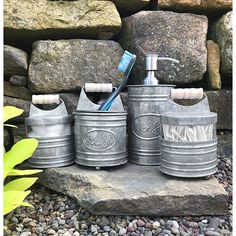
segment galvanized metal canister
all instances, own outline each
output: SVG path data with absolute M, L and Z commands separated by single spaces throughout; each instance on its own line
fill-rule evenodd
M 164 105 L 170 94 L 171 88 L 176 87 L 173 85 L 163 85 L 132 85 L 128 86 L 128 145 L 129 155 L 128 157 L 131 162 L 142 165 L 160 165 L 160 112 L 163 105 Z
M 162 151 L 160 171 L 164 173 L 173 176 L 180 177 L 202 177 L 207 176 L 213 174 L 217 171 L 217 138 L 209 141 L 195 142 L 176 142 L 164 140 L 161 141 L 161 153 Z
M 87 166 L 99 167 L 103 167 L 114 166 L 123 164 L 127 162 L 126 139 L 126 122 L 127 116 L 126 112 L 105 112 L 83 111 L 77 111 L 74 113 L 75 117 L 75 124 L 74 131 L 75 135 L 76 157 L 76 163 Z
M 120 97 L 118 96 L 115 100 L 109 111 L 98 111 L 99 105 L 92 103 L 87 97 L 83 88 L 81 92 L 77 109 L 74 113 L 75 124 L 74 128 L 75 140 L 76 158 L 75 162 L 78 164 L 93 167 L 105 167 L 116 166 L 124 164 L 127 162 L 127 139 L 126 135 L 127 123 L 127 114 L 124 110 Z
M 196 105 L 190 106 L 182 106 L 170 100 L 166 102 L 169 112 L 161 114 L 161 125 L 162 129 L 161 148 L 161 162 L 160 171 L 166 174 L 178 177 L 202 177 L 214 174 L 217 170 L 217 141 L 216 130 L 217 114 L 209 111 L 209 107 L 206 95 L 204 99 Z
M 73 163 L 75 159 L 74 154 L 74 145 L 72 131 L 72 125 L 73 117 L 68 114 L 64 103 L 61 99 L 61 104 L 54 109 L 50 110 L 42 110 L 31 104 L 29 117 L 25 119 L 25 125 L 26 129 L 27 137 L 32 138 L 36 138 L 39 142 L 38 146 L 32 157 L 28 160 L 29 166 L 36 168 L 41 168 L 60 167 L 69 165 Z

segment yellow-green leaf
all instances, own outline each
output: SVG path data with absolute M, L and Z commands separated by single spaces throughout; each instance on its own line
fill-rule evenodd
M 38 141 L 36 139 L 32 138 L 27 138 L 29 139 L 24 139 L 20 141 L 17 142 L 4 156 L 4 178 L 7 176 L 11 169 L 13 169 L 16 165 L 21 163 L 30 157 L 31 157 L 38 145 Z
M 24 112 L 24 110 L 17 108 L 13 106 L 4 106 L 3 113 L 4 113 L 4 117 L 3 122 L 5 122 L 10 119 L 16 117 L 20 115 Z
M 31 204 L 27 202 L 23 202 L 22 201 L 21 206 L 25 206 L 33 208 L 35 207 Z
M 44 170 L 34 170 L 36 169 L 28 170 L 21 170 L 13 169 L 8 172 L 8 176 L 21 176 L 30 175 L 42 172 Z
M 13 128 L 17 128 L 17 126 L 9 124 L 4 124 L 4 126 L 13 127 Z
M 7 214 L 16 208 L 20 206 L 26 197 L 27 196 L 29 195 L 31 191 L 27 190 L 29 191 L 8 191 L 4 192 L 4 215 Z
M 7 191 L 24 191 L 26 190 L 34 184 L 38 178 L 36 177 L 27 177 L 29 178 L 25 177 L 27 178 L 22 178 L 16 179 L 8 183 L 4 186 L 4 192 Z

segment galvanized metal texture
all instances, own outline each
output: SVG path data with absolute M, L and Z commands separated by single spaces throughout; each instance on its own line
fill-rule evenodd
M 28 161 L 30 166 L 36 168 L 41 168 L 60 167 L 69 165 L 74 163 L 75 158 L 74 153 L 74 147 L 72 131 L 72 125 L 73 117 L 67 113 L 65 105 L 63 101 L 60 105 L 54 109 L 50 110 L 42 110 L 31 104 L 29 117 L 25 119 L 25 124 L 27 137 L 31 138 L 35 138 L 39 141 L 39 145 L 33 155 Z
M 191 106 L 183 106 L 176 103 L 170 99 L 167 101 L 162 111 L 169 111 L 161 114 L 161 126 L 163 131 L 164 126 L 172 125 L 171 132 L 176 133 L 179 136 L 184 132 L 177 129 L 179 127 L 184 128 L 185 136 L 187 131 L 196 130 L 193 134 L 195 138 L 188 141 L 182 140 L 169 140 L 162 138 L 161 141 L 161 162 L 160 171 L 166 174 L 179 177 L 202 177 L 214 174 L 217 170 L 217 141 L 215 129 L 215 125 L 217 121 L 217 114 L 210 112 L 208 100 L 205 94 L 204 98 L 196 104 Z M 199 139 L 204 134 L 201 125 L 206 126 L 204 127 L 210 129 L 211 135 L 205 136 L 209 138 Z M 170 132 L 168 136 L 172 136 Z
M 145 165 L 159 165 L 160 163 L 160 112 L 165 103 L 169 96 L 171 88 L 176 87 L 173 85 L 154 85 L 150 86 L 140 85 L 134 85 L 128 86 L 128 153 L 129 151 L 128 160 L 136 164 Z
M 123 164 L 127 162 L 126 137 L 126 122 L 127 116 L 126 112 L 107 112 L 79 111 L 74 112 L 75 117 L 75 121 L 74 132 L 75 136 L 76 158 L 76 163 L 87 166 L 100 167 L 104 167 L 115 166 Z
M 161 143 L 161 162 L 160 171 L 164 173 L 172 176 L 181 177 L 202 177 L 214 174 L 217 170 L 217 138 L 209 141 L 197 142 L 176 142 L 164 140 L 162 138 Z
M 81 165 L 93 167 L 108 167 L 121 165 L 127 163 L 127 137 L 126 133 L 127 123 L 127 112 L 125 112 L 121 101 L 120 96 L 116 98 L 109 111 L 98 111 L 99 105 L 92 103 L 87 97 L 83 89 L 82 89 L 77 109 L 74 113 L 75 124 L 74 127 L 75 140 L 76 158 L 75 162 Z

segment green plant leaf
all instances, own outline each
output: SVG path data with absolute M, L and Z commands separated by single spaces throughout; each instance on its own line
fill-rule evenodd
M 44 170 L 34 170 L 36 169 L 28 170 L 22 170 L 12 169 L 12 171 L 11 169 L 9 173 L 8 171 L 8 176 L 21 176 L 30 175 L 42 172 Z
M 10 182 L 4 186 L 4 192 L 7 191 L 24 191 L 26 190 L 34 184 L 38 178 L 36 177 L 27 177 L 29 178 L 25 177 L 27 178 L 22 178 L 16 179 Z
M 20 141 L 17 142 L 4 156 L 4 179 L 8 174 L 16 165 L 21 163 L 30 157 L 31 157 L 38 145 L 38 141 L 36 139 L 32 138 L 27 138 L 29 139 L 24 139 Z
M 24 110 L 17 108 L 13 106 L 4 106 L 3 113 L 4 115 L 3 122 L 5 122 L 10 119 L 16 117 L 20 115 L 24 112 Z
M 13 128 L 17 128 L 17 126 L 9 124 L 4 124 L 4 126 L 13 127 Z
M 31 204 L 27 202 L 23 202 L 22 201 L 21 206 L 25 206 L 33 208 L 35 207 Z
M 26 197 L 27 196 L 29 195 L 31 191 L 27 190 L 29 191 L 8 191 L 4 192 L 4 215 L 7 214 L 16 208 L 20 206 Z

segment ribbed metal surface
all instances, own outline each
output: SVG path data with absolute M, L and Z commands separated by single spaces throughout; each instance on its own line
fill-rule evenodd
M 137 164 L 146 165 L 160 165 L 160 113 L 161 108 L 165 103 L 169 96 L 171 88 L 176 87 L 173 85 L 155 85 L 151 86 L 139 85 L 128 86 L 128 139 L 129 161 Z
M 207 176 L 213 174 L 217 171 L 217 139 L 212 140 L 208 141 L 196 142 L 176 142 L 164 140 L 162 138 L 161 143 L 161 164 L 160 169 L 163 173 L 174 176 L 179 177 L 202 177 Z
M 74 113 L 75 121 L 74 132 L 75 136 L 76 162 L 81 165 L 89 166 L 94 167 L 104 167 L 115 166 L 123 164 L 127 162 L 127 149 L 126 145 L 127 141 L 126 135 L 127 117 L 127 112 L 100 112 L 76 111 Z
M 72 116 L 66 115 L 68 116 L 42 117 L 30 117 L 25 119 L 26 132 L 28 137 L 36 138 L 39 142 L 38 146 L 32 157 L 28 160 L 29 166 L 36 168 L 41 168 L 60 167 L 69 165 L 74 163 L 75 158 L 74 155 L 74 148 L 72 130 Z

